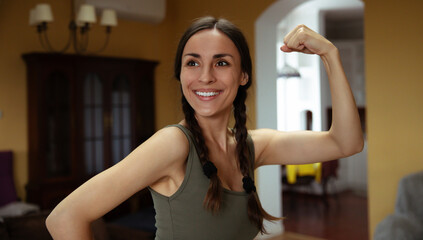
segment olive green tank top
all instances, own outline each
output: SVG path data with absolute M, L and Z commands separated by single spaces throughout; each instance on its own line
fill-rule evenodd
M 247 212 L 248 193 L 242 192 L 238 192 L 224 189 L 221 208 L 217 214 L 213 214 L 203 207 L 203 202 L 209 186 L 209 179 L 204 175 L 193 137 L 190 131 L 182 125 L 171 125 L 170 127 L 177 127 L 183 131 L 187 137 L 189 142 L 189 152 L 184 179 L 178 190 L 172 196 L 167 197 L 149 188 L 152 196 L 156 213 L 156 240 L 248 240 L 253 239 L 259 232 L 258 228 L 250 222 Z M 249 156 L 254 164 L 254 148 L 252 140 L 248 135 Z M 253 175 L 251 171 L 251 177 L 255 176 Z

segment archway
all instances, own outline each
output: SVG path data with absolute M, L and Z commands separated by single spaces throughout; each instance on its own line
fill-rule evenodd
M 299 0 L 295 1 L 285 0 L 279 0 L 272 5 L 256 20 L 255 27 L 255 48 L 256 90 L 257 128 L 269 128 L 278 129 L 277 108 L 277 96 L 276 92 L 277 86 L 276 82 L 277 76 L 277 61 L 278 41 L 280 38 L 278 31 L 279 24 L 294 10 L 302 9 L 301 10 L 307 11 L 307 25 L 312 25 L 312 28 L 320 32 L 321 18 L 321 11 L 341 9 L 348 9 L 363 8 L 363 3 L 358 0 L 346 0 L 342 1 L 324 0 Z M 259 195 L 264 208 L 271 214 L 275 216 L 282 216 L 281 175 L 280 166 L 265 166 L 258 169 L 257 174 L 257 182 Z M 266 222 L 264 223 L 270 235 L 276 235 L 283 232 L 283 225 L 281 222 L 275 223 Z M 316 73 L 320 82 L 320 68 L 319 63 L 316 63 Z M 318 96 L 320 99 L 320 88 Z

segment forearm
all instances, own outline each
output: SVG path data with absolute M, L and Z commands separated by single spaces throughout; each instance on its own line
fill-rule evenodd
M 346 156 L 354 154 L 361 151 L 363 147 L 363 139 L 360 120 L 354 98 L 347 79 L 344 72 L 340 58 L 338 49 L 334 46 L 327 54 L 320 56 L 323 62 L 328 76 L 331 91 L 332 105 L 332 124 L 329 132 L 339 147 L 342 155 Z

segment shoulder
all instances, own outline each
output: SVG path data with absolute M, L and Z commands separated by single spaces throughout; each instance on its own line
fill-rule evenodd
M 118 169 L 122 169 L 126 172 L 136 172 L 133 174 L 142 179 L 136 179 L 144 186 L 148 186 L 164 178 L 174 175 L 176 171 L 184 167 L 189 151 L 189 143 L 184 133 L 176 127 L 167 127 L 157 131 L 155 134 L 141 144 L 122 161 L 117 166 Z
M 259 146 L 265 144 L 269 141 L 275 136 L 281 133 L 281 132 L 276 130 L 263 128 L 264 129 L 259 129 L 249 130 L 248 132 L 251 137 L 252 141 L 253 139 L 254 144 Z
M 182 130 L 175 126 L 169 126 L 159 130 L 150 138 L 146 142 L 150 145 L 154 145 L 158 153 L 170 156 L 170 159 L 181 157 L 185 158 L 189 151 L 189 142 L 186 136 Z
M 175 127 L 167 127 L 157 131 L 155 134 L 145 141 L 126 157 L 132 164 L 129 166 L 138 166 L 144 169 L 149 168 L 150 171 L 155 172 L 159 175 L 163 176 L 171 174 L 170 170 L 183 165 L 186 158 L 189 152 L 189 142 L 182 131 Z

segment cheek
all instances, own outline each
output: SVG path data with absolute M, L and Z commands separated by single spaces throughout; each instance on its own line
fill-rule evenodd
M 182 68 L 180 76 L 181 83 L 184 82 L 184 85 L 188 85 L 194 81 L 197 77 L 197 75 L 196 71 L 191 70 Z
M 189 86 L 193 83 L 193 79 L 192 75 L 188 74 L 186 73 L 188 72 L 181 71 L 180 80 L 181 87 L 182 89 L 182 94 L 183 92 L 184 96 L 187 96 Z

